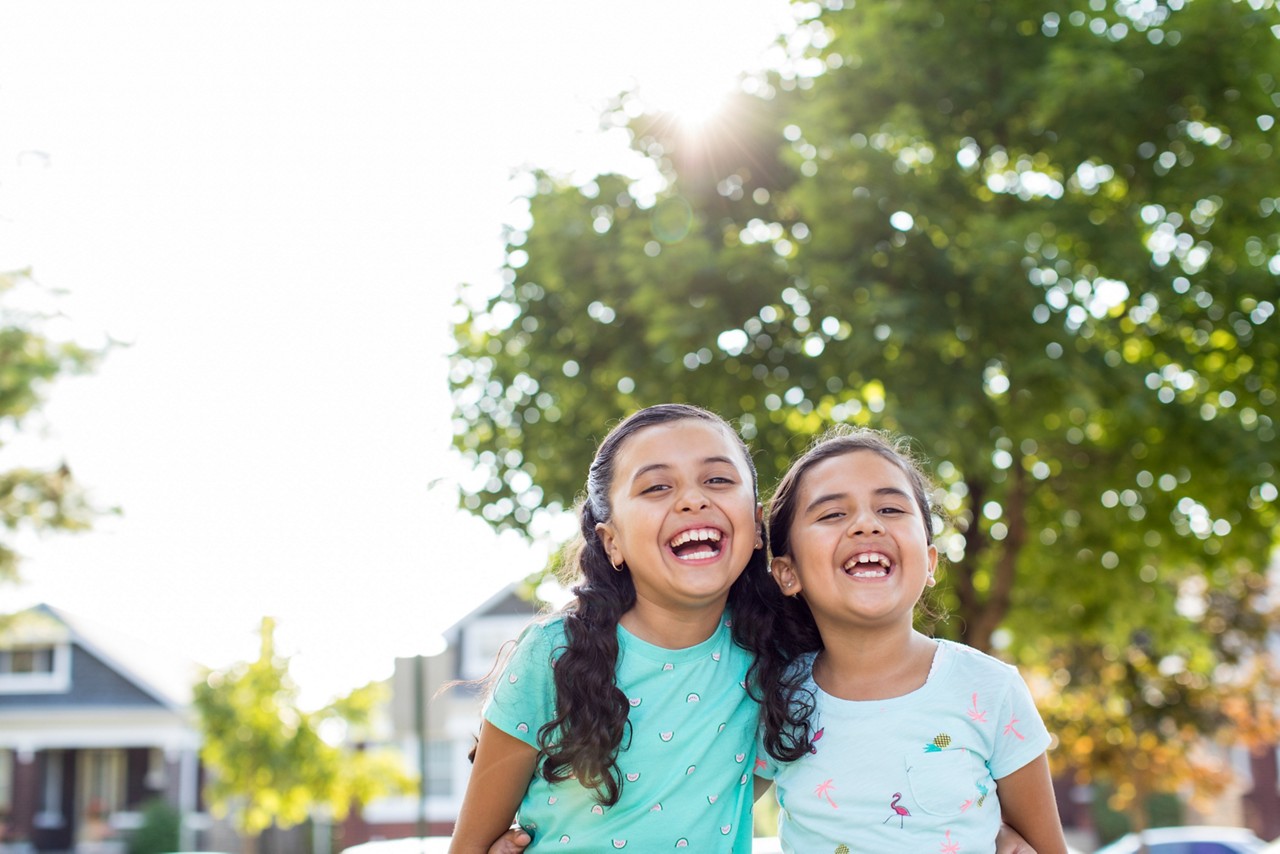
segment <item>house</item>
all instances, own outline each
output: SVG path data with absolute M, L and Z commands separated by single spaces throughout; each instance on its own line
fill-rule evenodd
M 396 659 L 392 680 L 391 739 L 401 750 L 409 768 L 423 775 L 425 795 L 421 799 L 411 796 L 378 800 L 366 805 L 343 825 L 340 848 L 370 840 L 427 834 L 447 835 L 453 830 L 470 770 L 468 757 L 479 728 L 486 677 L 492 673 L 502 647 L 515 639 L 539 612 L 540 606 L 519 596 L 514 583 L 491 597 L 444 632 L 445 648 L 439 654 Z M 418 734 L 426 731 L 425 742 Z
M 195 663 L 166 661 L 160 644 L 142 644 L 44 604 L 0 620 L 0 849 L 30 852 L 73 851 L 79 854 L 120 854 L 125 850 L 124 835 L 142 822 L 140 808 L 151 799 L 162 798 L 184 815 L 182 846 L 193 851 L 200 785 L 199 732 L 189 700 L 198 672 Z

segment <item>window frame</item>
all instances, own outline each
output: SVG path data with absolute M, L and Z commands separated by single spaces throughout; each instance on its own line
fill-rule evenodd
M 49 651 L 51 668 L 48 672 L 10 672 L 0 671 L 0 693 L 5 694 L 30 693 L 67 693 L 71 687 L 71 648 L 69 643 L 13 644 L 5 646 L 0 652 L 11 658 L 14 652 L 27 651 Z

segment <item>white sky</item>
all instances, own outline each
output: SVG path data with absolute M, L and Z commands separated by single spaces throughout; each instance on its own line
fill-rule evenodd
M 425 649 L 441 631 L 506 584 L 542 566 L 545 554 L 454 510 L 460 465 L 451 453 L 446 370 L 447 312 L 460 282 L 495 282 L 502 261 L 501 226 L 518 215 L 509 176 L 522 163 L 587 174 L 635 165 L 620 142 L 595 131 L 600 103 L 635 82 L 658 105 L 726 92 L 740 68 L 754 67 L 787 17 L 784 0 L 499 0 L 487 3 L 381 0 L 82 2 L 0 0 L 0 270 L 30 266 L 42 286 L 67 292 L 57 305 L 67 321 L 50 330 L 95 344 L 107 335 L 127 342 L 88 377 L 60 381 L 25 436 L 0 448 L 0 469 L 27 460 L 65 458 L 99 503 L 123 510 L 88 534 L 24 539 L 24 586 L 0 586 L 0 613 L 43 600 L 217 667 L 255 655 L 258 620 L 267 613 L 279 620 L 278 639 L 310 704 L 390 673 L 392 658 Z

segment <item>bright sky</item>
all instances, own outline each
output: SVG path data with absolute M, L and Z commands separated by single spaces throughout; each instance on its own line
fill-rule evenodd
M 97 344 L 107 335 L 125 342 L 90 376 L 60 381 L 26 437 L 3 446 L 0 464 L 64 458 L 100 504 L 122 509 L 87 534 L 23 540 L 25 585 L 0 587 L 0 613 L 43 600 L 217 667 L 255 655 L 260 617 L 277 617 L 278 641 L 311 705 L 390 672 L 393 657 L 428 649 L 444 629 L 503 586 L 542 566 L 546 554 L 454 510 L 461 465 L 452 454 L 446 374 L 447 313 L 460 282 L 496 282 L 502 259 L 501 226 L 520 217 L 509 175 L 524 163 L 582 175 L 637 168 L 620 139 L 595 130 L 604 99 L 634 85 L 660 107 L 727 92 L 739 70 L 755 66 L 788 17 L 784 0 L 500 0 L 483 4 L 390 0 L 79 2 L 4 0 L 0 5 L 0 270 L 31 267 L 41 286 L 65 291 L 54 333 Z

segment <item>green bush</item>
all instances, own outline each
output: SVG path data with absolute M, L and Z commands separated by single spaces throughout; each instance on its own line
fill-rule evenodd
M 1111 842 L 1132 830 L 1132 824 L 1127 814 L 1117 812 L 1109 808 L 1106 803 L 1109 790 L 1100 788 L 1095 797 L 1093 811 L 1095 827 L 1100 843 Z M 1175 794 L 1153 794 L 1146 801 L 1146 811 L 1151 827 L 1180 826 L 1183 822 L 1182 804 Z M 1130 810 L 1137 808 L 1131 805 Z
M 180 842 L 180 830 L 181 816 L 173 806 L 161 799 L 152 799 L 142 806 L 142 822 L 130 839 L 130 854 L 162 854 L 178 851 Z

